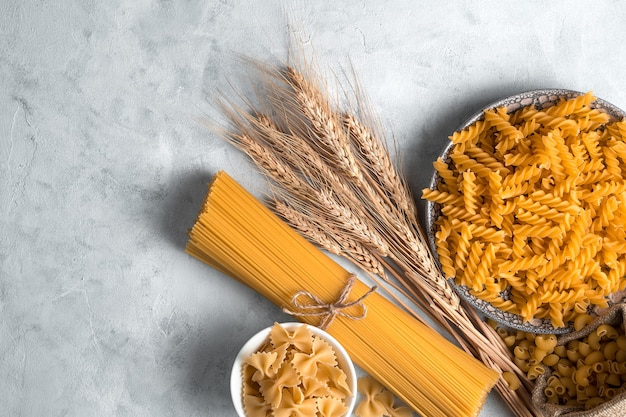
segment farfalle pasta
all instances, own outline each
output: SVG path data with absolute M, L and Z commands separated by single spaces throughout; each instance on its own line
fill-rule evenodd
M 294 331 L 289 331 L 276 322 L 271 328 L 269 340 L 264 346 L 245 360 L 242 372 L 243 384 L 243 406 L 247 417 L 307 417 L 311 416 L 330 417 L 344 417 L 348 410 L 346 399 L 352 395 L 345 372 L 339 367 L 335 351 L 327 341 L 309 331 L 306 325 L 299 326 Z
M 395 405 L 396 400 L 393 394 L 373 378 L 368 376 L 359 378 L 357 382 L 357 388 L 362 397 L 355 411 L 356 417 L 413 417 L 413 412 L 409 407 Z
M 596 99 L 590 92 L 541 110 L 531 105 L 508 114 L 505 107 L 485 111 L 484 118 L 450 137 L 452 144 L 448 160 L 439 159 L 433 164 L 441 179 L 436 189 L 423 189 L 423 198 L 439 204 L 441 214 L 436 222 L 438 229 L 435 235 L 438 255 L 444 274 L 460 285 L 467 286 L 472 294 L 503 310 L 519 315 L 527 322 L 539 317 L 550 320 L 555 327 L 562 327 L 590 308 L 607 306 L 609 295 L 626 288 L 626 179 L 626 121 L 611 121 L 609 114 L 592 107 Z

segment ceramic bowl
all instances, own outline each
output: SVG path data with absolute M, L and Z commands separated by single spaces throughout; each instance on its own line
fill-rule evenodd
M 347 417 L 352 414 L 356 402 L 357 382 L 357 374 L 353 363 L 345 349 L 335 338 L 325 331 L 313 326 L 297 322 L 288 322 L 279 324 L 288 331 L 292 332 L 301 326 L 307 326 L 312 335 L 319 337 L 326 341 L 332 346 L 337 358 L 338 366 L 343 370 L 347 377 L 346 379 L 352 395 L 345 400 L 348 407 Z M 243 346 L 237 355 L 232 368 L 230 384 L 231 395 L 234 407 L 239 417 L 246 417 L 243 406 L 242 395 L 243 386 L 242 375 L 242 367 L 246 359 L 252 354 L 258 351 L 269 339 L 270 333 L 272 325 L 260 331 L 249 339 Z
M 561 334 L 571 331 L 571 327 L 553 327 L 550 320 L 536 319 L 527 323 L 520 316 L 497 309 L 491 304 L 472 295 L 467 287 L 456 285 L 453 279 L 448 279 L 451 285 L 462 299 L 466 300 L 469 304 L 489 318 L 511 328 L 534 333 Z M 562 99 L 569 99 L 584 94 L 578 91 L 559 89 L 543 89 L 530 91 L 508 97 L 492 103 L 476 112 L 457 128 L 456 132 L 463 130 L 482 118 L 485 110 L 501 107 L 507 107 L 510 113 L 524 107 L 533 105 L 540 109 L 552 106 Z M 426 232 L 432 252 L 437 256 L 435 237 L 437 226 L 435 222 L 441 213 L 439 204 L 427 201 L 425 213 L 426 221 Z M 602 110 L 618 120 L 626 117 L 626 112 L 611 104 L 601 99 L 597 99 L 593 106 Z M 446 162 L 450 161 L 449 155 L 454 145 L 449 140 L 439 156 Z M 436 189 L 441 179 L 435 170 L 430 183 L 430 189 Z

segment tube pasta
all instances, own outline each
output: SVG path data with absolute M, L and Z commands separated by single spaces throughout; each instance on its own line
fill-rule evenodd
M 518 376 L 514 373 L 510 371 L 506 371 L 502 373 L 502 377 L 506 382 L 511 390 L 515 390 L 519 388 L 521 386 L 521 382 Z
M 534 340 L 537 347 L 547 352 L 549 351 L 553 351 L 557 344 L 557 339 L 555 335 L 549 334 L 541 334 L 536 336 Z
M 564 344 L 559 344 L 556 335 L 533 334 L 520 331 L 510 332 L 496 324 L 492 324 L 501 338 L 515 337 L 516 343 L 510 347 L 515 363 L 526 375 L 529 380 L 535 380 L 549 370 L 549 376 L 545 381 L 544 393 L 547 403 L 573 406 L 583 410 L 594 408 L 626 391 L 626 350 L 621 348 L 620 344 L 626 348 L 626 336 L 623 325 L 600 324 L 584 338 L 571 340 Z M 588 316 L 580 315 L 577 324 L 588 323 Z
M 453 143 L 447 161 L 439 159 L 433 164 L 442 180 L 435 189 L 423 189 L 422 198 L 440 204 L 441 216 L 435 221 L 438 227 L 451 227 L 450 236 L 461 236 L 455 240 L 436 234 L 436 245 L 442 269 L 447 276 L 468 287 L 473 295 L 518 314 L 527 321 L 539 318 L 551 320 L 554 327 L 562 327 L 594 307 L 607 307 L 607 295 L 626 288 L 626 234 L 623 229 L 626 224 L 626 121 L 611 121 L 609 115 L 593 108 L 595 97 L 589 92 L 544 109 L 529 107 L 508 113 L 506 108 L 486 109 L 483 119 L 449 137 Z M 476 274 L 476 252 L 470 252 L 477 242 L 498 244 L 494 261 L 486 273 Z M 498 285 L 502 277 L 510 284 L 504 300 Z

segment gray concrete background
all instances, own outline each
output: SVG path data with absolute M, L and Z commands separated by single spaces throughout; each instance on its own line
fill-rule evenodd
M 322 64 L 337 70 L 353 65 L 383 122 L 394 132 L 411 187 L 416 191 L 427 185 L 431 162 L 457 124 L 487 103 L 526 90 L 552 87 L 588 91 L 622 108 L 626 107 L 625 71 L 626 3 L 608 1 L 448 2 L 399 0 L 387 1 L 188 1 L 118 0 L 18 1 L 0 0 L 0 416 L 193 416 L 234 417 L 227 384 L 232 359 L 243 342 L 260 328 L 287 317 L 260 296 L 184 254 L 186 236 L 212 174 L 222 168 L 260 198 L 266 189 L 262 178 L 241 154 L 193 120 L 202 114 L 220 120 L 212 104 L 217 91 L 246 85 L 246 72 L 237 56 L 244 55 L 272 63 L 286 58 L 290 24 L 297 39 L 313 49 Z M 494 393 L 480 416 L 510 415 Z

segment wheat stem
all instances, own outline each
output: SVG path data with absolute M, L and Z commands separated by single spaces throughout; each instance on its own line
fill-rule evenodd
M 483 322 L 473 309 L 460 300 L 439 269 L 430 251 L 418 220 L 415 204 L 405 183 L 394 167 L 388 151 L 367 124 L 352 115 L 336 111 L 316 84 L 293 67 L 267 69 L 273 80 L 269 85 L 269 108 L 262 112 L 244 112 L 236 108 L 227 113 L 239 133 L 226 135 L 228 139 L 251 157 L 264 173 L 278 184 L 273 209 L 306 238 L 332 253 L 341 254 L 374 276 L 379 276 L 386 286 L 403 295 L 454 337 L 461 347 L 495 370 L 515 372 L 523 382 L 521 390 L 513 393 L 502 380 L 496 387 L 513 412 L 520 417 L 538 414 L 529 399 L 531 384 L 512 361 L 511 354 L 494 330 Z M 385 271 L 392 275 L 396 282 L 387 279 Z M 392 290 L 386 291 L 399 301 Z

